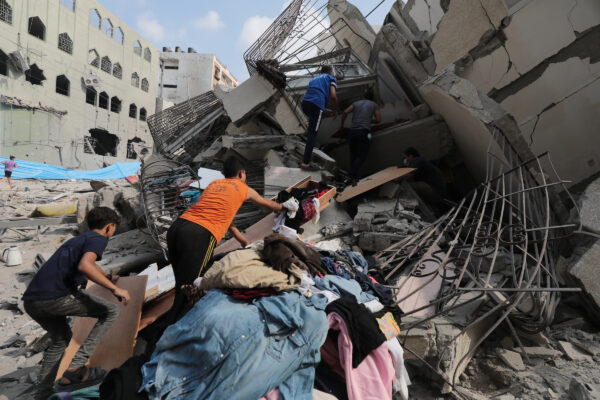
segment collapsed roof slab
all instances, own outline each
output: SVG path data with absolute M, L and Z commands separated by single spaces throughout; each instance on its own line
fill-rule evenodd
M 408 122 L 372 133 L 372 138 L 369 151 L 369 156 L 361 169 L 365 173 L 374 173 L 391 165 L 397 165 L 401 164 L 402 152 L 409 147 L 416 147 L 425 158 L 435 160 L 442 158 L 453 149 L 454 143 L 449 129 L 445 122 L 438 117 L 431 116 L 420 120 Z M 329 150 L 329 154 L 344 168 L 348 168 L 350 152 L 348 143 L 344 140 L 339 147 Z
M 220 96 L 227 114 L 235 125 L 239 126 L 264 109 L 266 104 L 278 91 L 270 82 L 260 75 L 253 75 L 237 87 L 229 92 L 219 92 L 218 95 Z

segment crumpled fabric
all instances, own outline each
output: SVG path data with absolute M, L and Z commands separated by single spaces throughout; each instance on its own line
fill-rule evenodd
M 403 355 L 403 349 L 396 337 L 387 341 L 388 348 L 389 352 L 392 357 L 396 380 L 393 385 L 394 392 L 400 393 L 403 400 L 409 400 L 408 386 L 412 383 L 405 367 Z
M 287 210 L 287 217 L 294 219 L 299 208 L 299 203 L 297 199 L 293 197 L 291 197 L 281 205 Z
M 275 269 L 281 271 L 286 271 L 294 265 L 315 275 L 320 273 L 324 275 L 328 273 L 321 263 L 321 255 L 315 250 L 307 246 L 302 241 L 290 239 L 280 234 L 271 234 L 264 239 L 264 243 L 263 254 L 269 265 Z
M 199 400 L 211 400 L 222 399 L 235 400 L 258 399 L 278 387 L 281 399 L 312 399 L 315 369 L 320 360 L 320 348 L 324 342 L 328 331 L 328 322 L 324 312 L 325 302 L 318 298 L 307 298 L 294 291 L 282 293 L 278 296 L 263 297 L 250 303 L 234 299 L 219 290 L 215 289 L 210 291 L 180 320 L 167 328 L 158 342 L 150 361 L 142 367 L 143 382 L 141 389 L 147 392 L 150 399 L 172 400 L 176 399 Z
M 200 289 L 208 290 L 216 288 L 247 289 L 272 288 L 278 291 L 289 290 L 293 289 L 299 285 L 302 279 L 302 270 L 294 264 L 289 264 L 285 270 L 276 270 L 267 264 L 259 251 L 252 249 L 243 249 L 230 252 L 221 259 L 215 262 L 210 269 L 208 269 L 199 285 Z

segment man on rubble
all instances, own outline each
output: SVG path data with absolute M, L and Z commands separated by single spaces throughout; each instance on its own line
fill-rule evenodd
M 196 278 L 203 275 L 216 247 L 228 230 L 242 246 L 246 246 L 250 243 L 232 223 L 234 218 L 242 204 L 247 200 L 251 201 L 260 206 L 275 211 L 281 211 L 284 207 L 280 204 L 262 197 L 256 191 L 245 184 L 246 178 L 245 168 L 241 161 L 234 157 L 230 157 L 224 161 L 223 173 L 226 178 L 213 181 L 203 192 L 198 201 L 187 210 L 172 224 L 167 233 L 167 243 L 169 256 L 175 276 L 176 286 L 174 303 L 167 318 L 167 323 L 174 323 L 183 310 L 185 303 L 185 297 L 181 290 L 181 286 L 192 284 Z
M 355 102 L 345 109 L 342 115 L 340 130 L 344 128 L 344 123 L 348 114 L 353 113 L 352 123 L 348 137 L 348 141 L 350 149 L 350 176 L 355 186 L 359 176 L 358 172 L 363 163 L 366 161 L 372 137 L 370 131 L 372 122 L 378 123 L 381 122 L 381 116 L 378 105 L 374 101 L 374 94 L 371 88 L 364 93 L 364 99 Z
M 337 82 L 334 76 L 332 67 L 328 65 L 323 65 L 320 70 L 320 74 L 316 76 L 310 81 L 302 102 L 302 109 L 308 120 L 307 136 L 303 159 L 300 168 L 308 170 L 313 170 L 314 168 L 311 164 L 312 154 L 321 120 L 324 111 L 329 112 L 335 117 L 337 116 L 337 96 L 336 94 Z M 326 107 L 331 98 L 331 110 Z
M 420 156 L 418 150 L 413 147 L 409 147 L 404 152 L 403 166 L 417 169 L 407 177 L 411 186 L 420 197 L 426 202 L 435 208 L 437 212 L 444 208 L 443 200 L 447 193 L 446 186 L 446 182 L 440 170 L 432 163 L 428 160 Z

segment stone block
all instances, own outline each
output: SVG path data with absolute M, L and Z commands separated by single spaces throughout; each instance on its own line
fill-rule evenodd
M 589 313 L 593 316 L 597 322 L 600 317 L 600 268 L 597 266 L 600 265 L 600 243 L 595 243 L 588 251 L 584 253 L 578 261 L 569 269 L 568 274 L 570 280 L 583 289 L 581 294 L 584 301 L 583 303 Z
M 529 357 L 535 358 L 548 359 L 552 359 L 560 357 L 562 353 L 560 351 L 544 347 L 534 346 L 536 347 L 524 347 L 524 350 Z
M 353 232 L 357 233 L 362 232 L 367 232 L 371 231 L 374 215 L 369 213 L 357 213 L 354 219 L 353 226 Z
M 232 91 L 221 94 L 224 108 L 234 124 L 239 126 L 263 108 L 270 98 L 277 93 L 277 89 L 273 85 L 260 75 L 256 74 L 248 79 Z
M 364 232 L 360 234 L 358 244 L 360 248 L 364 251 L 368 251 L 375 252 L 383 250 L 390 246 L 394 243 L 402 239 L 405 236 L 391 233 L 377 232 Z
M 395 219 L 391 219 L 386 222 L 384 226 L 386 231 L 393 232 L 401 233 L 402 234 L 406 234 L 409 230 L 410 225 L 408 223 Z
M 514 351 L 503 349 L 498 349 L 497 353 L 501 360 L 508 366 L 516 371 L 523 371 L 527 368 L 524 363 L 520 354 Z
M 400 191 L 400 184 L 393 182 L 388 182 L 386 183 L 380 187 L 379 192 L 379 196 L 383 198 L 391 199 L 395 199 L 398 195 Z
M 581 350 L 573 345 L 572 343 L 564 341 L 559 341 L 558 343 L 560 348 L 568 359 L 574 361 L 586 360 L 587 361 L 592 361 L 591 356 L 585 353 Z
M 581 202 L 580 217 L 584 227 L 596 233 L 600 233 L 600 177 L 588 185 L 580 200 Z

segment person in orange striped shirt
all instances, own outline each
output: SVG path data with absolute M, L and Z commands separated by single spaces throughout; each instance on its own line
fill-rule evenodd
M 226 178 L 212 181 L 203 192 L 198 201 L 187 210 L 172 224 L 167 233 L 167 243 L 169 256 L 174 272 L 176 283 L 175 299 L 173 307 L 170 313 L 172 318 L 177 318 L 181 312 L 184 304 L 184 296 L 180 290 L 181 285 L 192 284 L 197 277 L 204 274 L 206 266 L 212 257 L 214 249 L 222 239 L 228 230 L 245 248 L 249 243 L 242 233 L 232 224 L 234 218 L 242 204 L 247 200 L 251 201 L 260 206 L 275 211 L 281 211 L 284 207 L 280 204 L 262 197 L 256 191 L 245 184 L 246 178 L 246 172 L 243 163 L 235 157 L 230 157 L 224 161 L 223 173 Z

